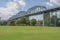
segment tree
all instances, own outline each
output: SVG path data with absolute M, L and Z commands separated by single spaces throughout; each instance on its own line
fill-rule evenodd
M 26 25 L 30 25 L 30 20 L 26 20 Z
M 57 22 L 57 26 L 60 26 L 60 19 L 58 19 Z
M 2 25 L 2 22 L 0 20 L 0 25 Z
M 34 27 L 36 23 L 36 19 L 32 19 L 31 22 L 31 23 Z
M 2 25 L 7 25 L 7 22 L 6 21 L 2 21 Z
M 44 24 L 45 26 L 49 26 L 50 24 L 50 15 L 51 14 L 48 13 L 44 14 Z
M 51 24 L 56 25 L 57 20 L 57 16 L 55 15 L 54 14 L 51 18 Z
M 22 24 L 26 24 L 26 18 L 25 17 L 21 17 L 20 20 L 21 25 Z
M 8 24 L 11 26 L 15 26 L 15 21 L 12 21 Z
M 18 26 L 21 24 L 20 20 L 16 20 L 15 24 Z
M 1 20 L 0 23 L 0 25 L 5 26 L 3 25 L 7 25 L 7 21 L 3 20 Z
M 39 24 L 42 25 L 43 23 L 42 19 L 40 22 L 39 20 Z

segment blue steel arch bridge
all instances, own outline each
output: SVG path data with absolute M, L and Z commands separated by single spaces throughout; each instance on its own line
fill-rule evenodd
M 47 26 L 48 25 L 48 21 L 47 23 L 48 19 L 50 21 L 50 25 L 55 25 L 56 27 L 57 21 L 57 12 L 60 11 L 60 7 L 50 8 L 52 9 L 47 9 L 46 7 L 42 6 L 35 6 L 31 8 L 30 8 L 26 11 L 21 11 L 17 14 L 11 17 L 11 19 L 10 17 L 8 21 L 13 21 L 14 19 L 14 21 L 22 17 L 23 16 L 27 17 L 28 18 L 31 16 L 35 16 L 33 17 L 43 14 L 43 26 Z M 51 16 L 55 15 L 56 16 L 54 20 L 54 23 L 51 23 L 52 19 L 51 18 Z M 39 18 L 40 20 L 40 17 Z M 36 17 L 36 19 L 37 19 L 37 18 Z

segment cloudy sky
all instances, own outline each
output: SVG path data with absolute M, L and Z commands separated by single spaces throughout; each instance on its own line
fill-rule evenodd
M 55 7 L 60 5 L 60 0 L 0 0 L 0 16 L 1 18 L 6 20 L 13 15 L 14 15 L 20 11 L 22 10 L 26 10 L 31 7 L 36 5 L 40 5 L 45 6 L 48 8 L 50 8 Z

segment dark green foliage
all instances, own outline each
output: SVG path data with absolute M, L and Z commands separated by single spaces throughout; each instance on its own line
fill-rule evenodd
M 12 21 L 8 24 L 11 26 L 15 26 L 15 21 Z
M 32 19 L 31 22 L 31 23 L 34 27 L 36 23 L 36 19 Z
M 2 25 L 7 25 L 7 22 L 6 21 L 2 21 Z
M 15 24 L 18 26 L 22 23 L 21 22 L 20 20 L 16 20 Z
M 26 20 L 26 25 L 30 26 L 28 25 L 30 25 L 30 20 Z
M 57 26 L 60 26 L 60 19 L 58 19 L 57 22 Z
M 21 17 L 20 21 L 22 25 L 23 24 L 26 24 L 26 18 L 25 17 Z
M 18 26 L 22 25 L 20 26 L 26 25 L 30 25 L 30 20 L 25 17 L 21 17 L 19 20 L 16 20 L 15 24 Z
M 50 25 L 50 15 L 51 14 L 48 13 L 44 14 L 44 20 L 43 18 L 44 22 L 45 27 L 46 26 Z
M 54 14 L 51 18 L 51 23 L 53 27 L 55 25 L 56 27 L 57 20 L 57 16 L 55 15 Z
M 39 24 L 42 25 L 43 23 L 42 19 L 40 22 L 39 20 Z
M 2 24 L 1 20 L 0 22 L 0 26 Z
M 54 14 L 51 19 L 51 23 L 54 24 L 56 20 L 56 16 Z
M 3 21 L 0 21 L 0 25 L 2 26 L 7 25 L 7 22 L 5 20 L 1 20 Z

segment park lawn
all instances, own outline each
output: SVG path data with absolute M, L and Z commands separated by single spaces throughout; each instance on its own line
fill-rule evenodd
M 46 27 L 34 26 L 0 26 L 0 40 L 60 40 L 60 27 Z

